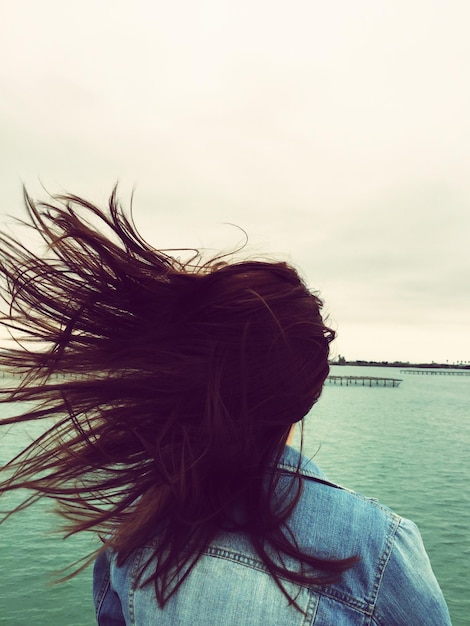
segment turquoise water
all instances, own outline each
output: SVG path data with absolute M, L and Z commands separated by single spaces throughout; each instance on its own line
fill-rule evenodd
M 397 369 L 334 367 L 332 373 L 397 377 L 404 379 L 399 388 L 367 387 L 339 387 L 327 384 L 321 399 L 306 420 L 304 451 L 314 458 L 330 479 L 380 500 L 416 522 L 420 528 L 435 572 L 448 602 L 454 626 L 465 626 L 470 614 L 470 600 L 468 590 L 470 551 L 469 539 L 470 519 L 469 455 L 470 449 L 470 376 L 417 376 L 402 374 Z M 60 586 L 50 586 L 55 570 L 65 566 L 93 548 L 93 538 L 87 536 L 63 540 L 52 532 L 55 518 L 41 505 L 7 520 L 0 528 L 0 624 L 7 626 L 91 626 L 95 624 L 91 595 L 91 568 L 87 569 L 76 578 Z M 16 429 L 0 435 L 0 454 L 2 461 L 27 441 L 25 433 Z

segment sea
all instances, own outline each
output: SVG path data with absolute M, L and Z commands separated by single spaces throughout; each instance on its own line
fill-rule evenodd
M 470 375 L 409 374 L 396 368 L 347 366 L 332 366 L 332 375 L 403 379 L 397 387 L 369 384 L 342 385 L 326 382 L 321 398 L 304 420 L 303 452 L 314 459 L 331 480 L 368 496 L 377 498 L 400 514 L 413 520 L 419 527 L 436 576 L 445 595 L 454 626 L 470 625 Z M 65 540 L 56 532 L 57 522 L 48 503 L 40 503 L 6 520 L 0 527 L 0 625 L 9 626 L 94 626 L 95 622 L 91 591 L 92 570 L 90 566 L 76 577 L 62 584 L 55 584 L 61 570 L 94 549 L 97 540 L 91 535 L 72 537 Z M 0 430 L 0 461 L 4 462 L 35 436 L 35 425 Z M 18 498 L 16 494 L 6 496 L 4 508 Z M 6 415 L 12 408 L 0 405 L 0 414 Z M 294 445 L 299 445 L 298 432 Z

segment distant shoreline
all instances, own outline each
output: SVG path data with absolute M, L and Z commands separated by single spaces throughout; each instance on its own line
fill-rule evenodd
M 370 361 L 362 360 L 348 361 L 341 358 L 341 360 L 336 360 L 328 362 L 330 365 L 345 366 L 364 366 L 385 367 L 408 368 L 444 369 L 470 370 L 470 364 L 462 364 L 434 363 L 436 362 L 428 363 L 414 363 L 398 361 L 391 362 L 385 361 Z

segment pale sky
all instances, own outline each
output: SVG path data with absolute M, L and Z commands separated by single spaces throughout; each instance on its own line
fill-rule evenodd
M 126 0 L 4 0 L 0 10 L 0 221 L 11 215 L 24 216 L 20 183 L 25 182 L 33 196 L 45 198 L 41 183 L 52 193 L 70 191 L 102 204 L 118 179 L 124 203 L 135 186 L 134 209 L 136 221 L 149 241 L 157 247 L 200 246 L 214 249 L 235 247 L 241 240 L 240 232 L 227 224 L 237 224 L 249 234 L 249 251 L 289 260 L 300 268 L 310 287 L 320 290 L 338 336 L 333 352 L 354 359 L 456 362 L 470 360 L 470 36 L 470 2 L 466 0 L 233 0 Z

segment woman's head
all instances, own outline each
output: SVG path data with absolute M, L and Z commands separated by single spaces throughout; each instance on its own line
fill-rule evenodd
M 5 398 L 40 402 L 21 416 L 5 419 L 4 423 L 50 417 L 61 418 L 31 448 L 9 465 L 14 477 L 0 485 L 2 490 L 25 487 L 57 499 L 75 532 L 87 528 L 113 533 L 113 545 L 124 556 L 165 519 L 171 521 L 165 545 L 176 558 L 193 542 L 202 544 L 220 527 L 234 522 L 233 511 L 244 509 L 244 529 L 257 533 L 280 524 L 288 513 L 272 511 L 271 486 L 266 488 L 265 476 L 282 451 L 291 426 L 305 416 L 319 396 L 328 371 L 328 348 L 334 334 L 322 321 L 320 299 L 309 291 L 295 270 L 283 262 L 235 261 L 223 256 L 203 263 L 198 253 L 187 264 L 146 244 L 112 194 L 107 212 L 75 196 L 60 197 L 51 203 L 35 203 L 25 196 L 33 225 L 48 245 L 47 256 L 39 257 L 10 236 L 1 235 L 0 274 L 3 278 L 3 296 L 10 308 L 0 322 L 28 337 L 34 344 L 0 353 L 0 363 L 27 375 L 26 380 L 9 394 L 4 391 Z
M 177 358 L 179 365 L 173 368 L 175 376 L 173 388 L 181 403 L 181 418 L 193 423 L 208 444 L 213 443 L 214 451 L 222 454 L 225 446 L 240 454 L 245 449 L 253 454 L 253 444 L 260 453 L 270 438 L 287 434 L 292 424 L 302 419 L 319 397 L 324 380 L 328 373 L 328 351 L 333 332 L 324 325 L 320 313 L 321 301 L 308 290 L 293 268 L 284 263 L 261 261 L 246 261 L 235 263 L 204 265 L 201 271 L 168 275 L 168 288 L 174 287 L 174 309 L 168 316 L 171 329 L 168 348 L 164 348 L 162 357 Z M 155 351 L 160 352 L 159 342 L 156 338 Z
M 9 363 L 28 368 L 32 374 L 60 373 L 70 381 L 83 380 L 83 384 L 96 386 L 97 397 L 102 393 L 104 402 L 123 408 L 132 404 L 135 412 L 122 427 L 136 430 L 141 414 L 152 410 L 152 418 L 145 421 L 145 442 L 178 437 L 202 438 L 206 455 L 212 445 L 214 453 L 222 453 L 224 446 L 248 452 L 289 431 L 291 424 L 302 419 L 319 397 L 328 369 L 328 346 L 335 334 L 321 321 L 321 300 L 309 291 L 294 268 L 282 262 L 234 260 L 227 256 L 202 262 L 199 254 L 186 264 L 146 243 L 120 208 L 113 193 L 107 213 L 75 196 L 64 197 L 52 204 L 36 204 L 26 197 L 33 222 L 49 246 L 49 255 L 41 259 L 7 239 L 2 270 L 13 291 L 5 297 L 11 300 L 13 322 L 42 345 L 36 352 L 9 354 Z M 112 389 L 113 397 L 107 397 L 107 389 Z

